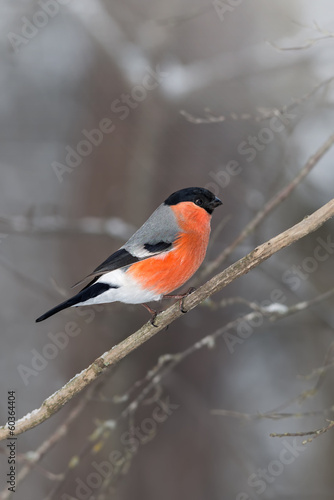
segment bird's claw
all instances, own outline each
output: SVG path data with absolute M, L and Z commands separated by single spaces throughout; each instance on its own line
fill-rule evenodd
M 155 310 L 153 314 L 152 312 L 152 315 L 150 319 L 150 321 L 151 325 L 157 328 L 159 326 L 155 324 L 155 320 L 158 314 L 157 310 L 156 312 Z
M 142 303 L 142 305 L 151 315 L 150 322 L 154 327 L 158 327 L 159 326 L 155 324 L 155 320 L 159 312 L 151 308 L 148 304 L 144 303 Z
M 197 289 L 193 287 L 191 287 L 184 295 L 183 293 L 183 297 L 180 299 L 179 304 L 180 311 L 184 314 L 188 312 L 189 311 L 184 308 L 184 301 L 186 297 L 187 297 Z

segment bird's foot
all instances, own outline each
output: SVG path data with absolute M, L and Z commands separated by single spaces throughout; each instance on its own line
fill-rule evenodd
M 153 309 L 147 304 L 145 303 L 140 304 L 151 314 L 151 318 L 150 320 L 151 324 L 155 327 L 157 327 L 159 326 L 154 323 L 156 322 L 154 322 L 159 312 Z
M 165 299 L 172 298 L 179 299 L 179 307 L 181 312 L 185 314 L 185 313 L 189 312 L 184 308 L 184 299 L 196 290 L 196 288 L 192 287 L 188 289 L 188 291 L 182 294 L 172 294 L 164 295 L 163 298 Z

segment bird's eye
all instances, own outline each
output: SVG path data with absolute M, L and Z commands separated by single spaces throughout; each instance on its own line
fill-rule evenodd
M 199 198 L 195 200 L 195 204 L 199 206 L 202 206 L 203 204 L 203 200 Z

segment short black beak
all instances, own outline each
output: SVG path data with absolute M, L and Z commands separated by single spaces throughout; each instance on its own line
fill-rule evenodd
M 214 200 L 210 202 L 210 205 L 209 203 L 211 209 L 214 209 L 219 206 L 222 205 L 222 201 L 217 197 L 216 196 Z

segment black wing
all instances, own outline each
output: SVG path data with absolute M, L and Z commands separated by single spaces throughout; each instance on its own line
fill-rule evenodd
M 124 248 L 121 248 L 110 256 L 96 268 L 90 276 L 98 274 L 102 274 L 108 272 L 124 267 L 139 261 L 140 260 L 138 257 L 134 256 Z
M 170 250 L 172 247 L 172 243 L 161 241 L 154 244 L 146 243 L 141 250 L 137 252 L 138 256 L 132 254 L 124 248 L 119 249 L 110 256 L 103 262 L 90 274 L 83 279 L 76 283 L 73 287 L 78 285 L 88 278 L 95 278 L 84 288 L 86 288 L 95 282 L 98 277 L 108 272 L 125 267 L 134 263 L 148 258 L 154 255 Z

